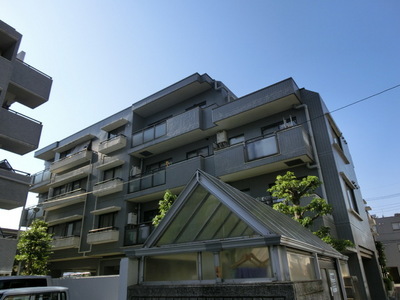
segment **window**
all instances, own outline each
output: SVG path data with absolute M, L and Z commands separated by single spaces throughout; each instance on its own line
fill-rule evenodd
M 258 248 L 237 248 L 224 250 L 217 254 L 218 258 L 217 261 L 215 255 L 211 252 L 205 251 L 201 252 L 183 253 L 166 255 L 150 256 L 145 259 L 144 281 L 174 281 L 197 280 L 214 280 L 218 277 L 225 280 L 240 279 L 246 279 L 259 280 L 267 278 L 272 278 L 273 275 L 268 247 L 260 247 Z
M 73 182 L 65 184 L 61 186 L 55 187 L 53 190 L 53 197 L 54 197 L 68 193 L 82 188 L 83 184 L 83 182 L 82 180 L 78 180 Z
M 86 149 L 89 150 L 90 150 L 91 146 L 91 140 L 89 141 L 87 141 L 69 149 L 64 151 L 60 153 L 60 159 L 64 158 L 71 155 L 79 152 Z
M 396 222 L 392 223 L 392 229 L 395 230 L 400 230 L 400 222 Z
M 104 214 L 99 216 L 98 228 L 114 227 L 117 214 L 117 212 L 111 212 L 113 213 Z
M 351 209 L 359 213 L 358 207 L 354 191 L 353 187 L 351 186 L 346 182 L 345 183 L 346 194 L 348 202 L 348 203 Z
M 222 269 L 222 277 L 225 279 L 252 278 L 267 278 L 272 277 L 271 263 L 270 258 L 269 251 L 268 247 L 262 247 L 258 248 L 241 248 L 231 249 L 225 250 L 220 253 L 220 257 Z
M 244 135 L 242 134 L 243 135 L 234 136 L 236 137 L 229 138 L 229 144 L 232 145 L 244 142 L 245 138 L 244 140 Z
M 202 156 L 205 157 L 209 155 L 209 150 L 208 146 L 206 146 L 187 153 L 187 159 L 193 158 L 198 156 Z
M 108 132 L 108 139 L 114 138 L 115 137 L 124 133 L 125 127 L 126 126 L 123 126 L 119 127 L 115 129 Z
M 343 147 L 341 141 L 341 133 L 335 128 L 331 126 L 331 131 L 333 139 L 333 143 L 339 146 L 339 148 L 343 150 Z
M 287 118 L 284 118 L 282 121 L 273 123 L 262 128 L 261 129 L 262 135 L 267 135 L 279 130 L 287 128 L 292 126 L 297 125 L 297 121 L 296 117 L 289 116 L 291 117 Z
M 75 221 L 66 223 L 58 224 L 54 226 L 51 226 L 48 228 L 48 232 L 53 234 L 54 237 L 65 237 L 76 236 L 80 236 L 80 234 L 82 222 L 83 221 L 79 220 Z
M 311 280 L 316 279 L 315 266 L 315 259 L 311 255 L 303 253 L 292 252 L 288 252 L 287 256 L 289 265 L 290 276 L 292 281 L 296 281 Z
M 72 154 L 72 150 L 74 149 L 69 149 L 60 153 L 60 159 L 63 158 L 64 158 Z
M 172 163 L 172 158 L 168 158 L 168 159 L 160 161 L 160 162 L 150 164 L 146 166 L 146 173 L 150 173 L 155 172 L 161 169 L 165 169 L 164 168 Z
M 117 178 L 120 178 L 122 175 L 122 168 L 123 167 L 120 166 L 110 169 L 104 171 L 103 177 L 103 181 L 109 180 Z

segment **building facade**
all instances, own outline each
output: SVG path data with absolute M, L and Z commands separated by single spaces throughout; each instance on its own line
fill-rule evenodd
M 0 149 L 22 155 L 37 149 L 42 129 L 42 123 L 12 110 L 11 106 L 16 102 L 33 109 L 45 103 L 49 98 L 52 82 L 52 78 L 22 61 L 26 53 L 18 51 L 22 37 L 22 35 L 13 28 L 0 20 Z M 14 169 L 5 158 L 0 158 L 0 209 L 14 209 L 25 205 L 31 181 L 31 177 L 28 173 Z M 10 274 L 16 248 L 16 239 L 9 240 L 4 234 L 0 239 L 3 258 L 0 262 L 0 274 Z
M 400 283 L 400 214 L 398 213 L 390 217 L 383 217 L 379 218 L 375 217 L 377 235 L 376 240 L 381 242 L 384 247 L 384 251 L 386 258 L 386 265 L 391 276 L 394 282 L 398 284 Z
M 38 193 L 40 201 L 38 207 L 43 210 L 44 218 L 54 236 L 54 252 L 51 262 L 53 277 L 72 271 L 88 271 L 97 275 L 118 274 L 121 260 L 133 249 L 141 248 L 153 230 L 152 219 L 158 212 L 158 202 L 167 190 L 178 195 L 196 171 L 201 170 L 267 204 L 273 200 L 267 190 L 274 182 L 277 175 L 292 171 L 299 177 L 310 175 L 318 176 L 324 184 L 316 192 L 334 206 L 333 215 L 322 220 L 338 238 L 353 240 L 355 247 L 347 251 L 350 274 L 359 280 L 362 299 L 383 299 L 384 292 L 375 247 L 347 143 L 318 93 L 301 88 L 290 78 L 239 98 L 220 81 L 216 81 L 206 74 L 201 75 L 196 73 L 91 126 L 35 152 L 35 157 L 44 161 L 45 169 L 33 177 L 31 192 Z

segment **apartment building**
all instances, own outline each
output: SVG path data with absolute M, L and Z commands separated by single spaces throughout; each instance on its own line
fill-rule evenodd
M 316 174 L 324 183 L 316 192 L 334 206 L 333 215 L 322 220 L 337 237 L 354 241 L 355 247 L 347 251 L 350 276 L 358 277 L 362 299 L 383 299 L 384 291 L 373 238 L 346 140 L 318 93 L 300 87 L 290 78 L 238 98 L 227 86 L 205 74 L 201 75 L 196 73 L 146 98 L 136 102 L 130 107 L 35 152 L 35 157 L 44 161 L 45 168 L 33 177 L 31 191 L 37 193 L 40 200 L 38 207 L 43 210 L 44 218 L 54 236 L 51 264 L 52 276 L 60 276 L 63 272 L 88 271 L 97 275 L 118 274 L 121 260 L 135 249 L 141 248 L 153 230 L 152 219 L 158 212 L 158 202 L 167 190 L 178 195 L 196 172 L 200 170 L 267 204 L 273 200 L 267 190 L 275 181 L 276 176 L 290 170 L 298 177 Z
M 13 28 L 0 20 L 0 149 L 22 155 L 37 149 L 43 125 L 38 121 L 23 115 L 10 108 L 16 102 L 33 109 L 45 103 L 49 98 L 52 82 L 50 77 L 24 62 L 24 52 L 18 52 L 22 35 Z M 31 181 L 31 177 L 28 173 L 14 169 L 6 158 L 0 158 L 0 209 L 14 209 L 25 205 Z M 2 259 L 0 263 L 0 274 L 10 274 L 16 249 L 16 238 L 10 239 L 8 235 L 0 235 L 0 246 Z
M 400 213 L 397 213 L 392 216 L 388 217 L 380 217 L 382 218 L 374 217 L 376 225 L 376 232 L 377 230 L 376 240 L 382 242 L 384 248 L 384 252 L 387 260 L 386 263 L 389 272 L 395 283 L 400 284 Z

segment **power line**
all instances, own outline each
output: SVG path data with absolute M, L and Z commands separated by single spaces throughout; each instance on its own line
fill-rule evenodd
M 380 200 L 387 199 L 391 198 L 398 197 L 400 196 L 400 193 L 396 193 L 394 194 L 388 195 L 376 197 L 371 198 L 367 198 L 366 201 L 371 201 Z
M 389 91 L 394 89 L 400 87 L 400 84 L 398 84 L 394 86 L 386 89 L 382 91 L 369 96 L 351 103 L 349 104 L 334 110 L 329 113 L 332 113 L 341 110 L 348 107 L 359 103 L 367 100 L 374 97 Z

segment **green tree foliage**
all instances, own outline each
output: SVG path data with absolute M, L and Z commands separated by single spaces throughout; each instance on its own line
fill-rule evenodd
M 158 226 L 161 221 L 165 216 L 168 211 L 174 202 L 176 200 L 177 196 L 173 194 L 168 190 L 167 190 L 164 195 L 163 199 L 159 201 L 159 214 L 158 214 L 153 218 L 152 223 L 154 226 Z
M 21 234 L 17 246 L 18 253 L 15 258 L 18 261 L 22 263 L 23 267 L 21 274 L 26 275 L 46 275 L 48 272 L 48 260 L 51 253 L 52 253 L 51 248 L 52 235 L 47 232 L 48 227 L 46 222 L 42 220 L 36 219 L 32 224 L 30 228 Z
M 283 200 L 280 202 L 273 205 L 274 209 L 283 213 L 291 217 L 305 227 L 310 228 L 313 224 L 315 220 L 325 215 L 331 214 L 333 210 L 332 206 L 326 202 L 326 200 L 319 197 L 315 194 L 315 191 L 322 183 L 317 176 L 309 176 L 299 179 L 295 176 L 293 172 L 288 171 L 285 175 L 278 175 L 275 182 L 275 185 L 268 189 L 272 196 Z M 344 251 L 348 247 L 354 246 L 352 242 L 348 240 L 341 240 L 333 238 L 330 233 L 330 228 L 323 226 L 313 233 L 340 252 Z M 301 201 L 301 199 L 307 197 L 311 198 L 310 202 Z

